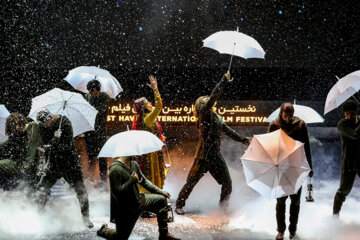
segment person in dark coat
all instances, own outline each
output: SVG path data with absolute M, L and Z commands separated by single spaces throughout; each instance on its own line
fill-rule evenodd
M 10 114 L 6 121 L 6 133 L 10 138 L 6 141 L 0 144 L 0 169 L 0 188 L 7 190 L 17 187 L 20 182 L 25 183 L 21 186 L 29 188 L 28 191 L 31 192 L 34 190 L 39 179 L 37 174 L 39 159 L 39 154 L 38 147 L 42 146 L 41 139 L 39 132 L 39 125 L 35 122 L 28 123 L 27 119 L 21 114 L 16 112 Z
M 170 198 L 170 194 L 167 192 L 158 188 L 145 177 L 141 171 L 139 165 L 136 161 L 132 161 L 130 157 L 120 157 L 114 161 L 110 168 L 109 177 L 111 194 L 110 195 L 110 222 L 115 223 L 116 225 L 116 229 L 109 229 L 107 224 L 103 224 L 101 228 L 97 231 L 98 236 L 113 240 L 124 240 L 129 238 L 137 220 L 143 211 L 149 211 L 157 214 L 157 220 L 159 228 L 159 240 L 176 240 L 178 239 L 168 232 L 167 217 L 167 202 L 166 198 Z M 138 184 L 139 184 L 151 193 L 139 193 Z
M 84 224 L 89 228 L 93 228 L 93 224 L 90 222 L 89 215 L 89 205 L 88 196 L 85 188 L 80 161 L 75 149 L 75 145 L 73 139 L 73 132 L 70 120 L 65 116 L 55 115 L 51 114 L 45 109 L 38 112 L 37 116 L 37 120 L 40 124 L 40 132 L 43 142 L 48 148 L 48 166 L 37 186 L 37 201 L 42 209 L 45 205 L 49 194 L 50 196 L 50 188 L 56 183 L 58 179 L 63 178 L 72 187 L 73 187 L 77 195 L 79 201 Z
M 334 216 L 339 216 L 340 211 L 343 203 L 345 201 L 346 197 L 351 191 L 356 175 L 360 177 L 360 117 L 357 113 L 357 105 L 353 100 L 348 100 L 343 104 L 342 108 L 345 118 L 340 120 L 337 125 L 338 131 L 340 135 L 342 143 L 341 168 L 341 175 L 340 186 L 336 193 L 334 199 L 333 208 L 333 212 Z
M 98 111 L 95 122 L 94 131 L 89 131 L 85 133 L 85 141 L 87 153 L 88 153 L 89 161 L 88 169 L 89 173 L 94 174 L 96 164 L 96 160 L 99 153 L 102 147 L 106 141 L 106 122 L 108 107 L 109 101 L 110 103 L 110 98 L 108 94 L 100 91 L 102 86 L 98 80 L 92 80 L 87 84 L 87 88 L 89 92 L 85 95 L 85 99 Z M 98 159 L 100 174 L 100 178 L 103 184 L 107 182 L 107 158 L 100 158 Z
M 226 164 L 220 152 L 221 136 L 221 132 L 224 132 L 229 137 L 246 145 L 249 145 L 249 140 L 239 134 L 224 123 L 221 117 L 212 110 L 213 106 L 219 98 L 226 83 L 231 81 L 229 73 L 226 73 L 222 78 L 213 91 L 210 97 L 206 96 L 199 97 L 196 101 L 194 114 L 198 119 L 196 123 L 196 127 L 199 135 L 199 139 L 193 164 L 188 175 L 186 182 L 180 192 L 176 201 L 176 207 L 175 212 L 181 215 L 184 214 L 183 208 L 186 200 L 188 198 L 194 187 L 205 174 L 209 171 L 210 173 L 219 184 L 222 185 L 220 199 L 220 205 L 225 207 L 232 191 L 232 181 Z
M 272 132 L 277 130 L 281 128 L 286 134 L 295 140 L 299 141 L 304 143 L 305 152 L 307 160 L 311 169 L 308 177 L 313 177 L 312 163 L 308 130 L 305 122 L 299 118 L 294 115 L 294 106 L 290 103 L 285 103 L 281 105 L 279 115 L 276 119 L 271 122 L 268 129 L 268 132 Z M 290 209 L 290 226 L 289 224 L 290 239 L 294 239 L 296 235 L 297 226 L 300 207 L 300 201 L 302 188 L 300 188 L 296 194 L 290 195 L 291 202 Z M 284 233 L 286 229 L 285 216 L 286 205 L 286 201 L 289 196 L 285 196 L 283 197 L 277 198 L 276 212 L 277 228 L 278 234 L 275 238 L 279 240 L 284 238 Z

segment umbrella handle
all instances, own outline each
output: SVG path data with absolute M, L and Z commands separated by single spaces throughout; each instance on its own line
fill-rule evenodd
M 232 61 L 234 53 L 236 43 L 234 41 L 233 51 L 231 56 L 229 65 L 228 70 L 229 73 L 231 68 L 232 62 Z

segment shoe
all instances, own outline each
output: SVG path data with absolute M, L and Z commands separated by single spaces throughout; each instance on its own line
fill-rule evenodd
M 280 232 L 278 232 L 278 234 L 275 239 L 278 240 L 283 240 L 284 238 L 284 233 Z
M 101 237 L 104 237 L 105 235 L 103 231 L 105 228 L 108 228 L 108 225 L 107 224 L 103 224 L 99 230 L 97 231 L 97 235 Z
M 86 227 L 90 229 L 94 227 L 93 223 L 91 222 L 89 218 L 83 218 L 83 222 Z
M 160 232 L 159 239 L 160 240 L 182 240 L 179 238 L 177 238 L 168 232 L 164 234 L 161 234 Z
M 184 215 L 185 213 L 183 209 L 184 208 L 179 207 L 181 208 L 176 207 L 175 212 L 179 215 Z
M 298 240 L 299 239 L 297 235 L 295 234 L 297 233 L 290 233 L 289 239 L 292 240 Z
M 146 211 L 144 211 L 141 215 L 140 217 L 143 218 L 155 218 L 156 216 L 156 214 Z

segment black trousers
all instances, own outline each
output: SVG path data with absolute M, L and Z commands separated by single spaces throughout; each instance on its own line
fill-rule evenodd
M 37 187 L 37 201 L 40 205 L 40 206 L 44 207 L 47 201 L 47 196 L 51 193 L 50 189 L 57 181 L 59 179 L 63 177 L 68 184 L 73 187 L 77 195 L 80 205 L 82 217 L 89 218 L 89 205 L 88 196 L 85 187 L 83 178 L 80 164 L 73 164 L 72 168 L 65 169 L 57 167 L 52 167 L 46 175 L 42 177 Z M 66 159 L 59 159 L 63 161 L 66 161 Z
M 167 221 L 167 201 L 165 197 L 161 195 L 157 194 L 144 194 L 145 200 L 140 206 L 139 209 L 132 214 L 124 214 L 123 218 L 116 219 L 116 230 L 107 228 L 103 230 L 104 236 L 106 239 L 117 240 L 125 240 L 129 238 L 134 227 L 136 222 L 143 211 L 153 212 L 157 214 L 157 220 L 159 227 L 159 232 L 164 232 L 165 234 L 168 230 Z
M 220 205 L 224 205 L 230 197 L 232 190 L 232 183 L 228 168 L 223 158 L 220 153 L 216 153 L 208 156 L 211 160 L 211 164 L 203 159 L 196 159 L 193 164 L 188 175 L 186 182 L 179 194 L 176 203 L 176 208 L 181 208 L 185 206 L 185 202 L 188 198 L 192 191 L 195 186 L 204 175 L 209 171 L 218 184 L 222 185 L 220 199 Z
M 277 199 L 276 209 L 277 231 L 282 233 L 285 232 L 286 228 L 285 216 L 286 210 L 286 201 L 288 197 L 290 197 L 291 201 L 290 208 L 290 216 L 289 221 L 290 219 L 289 231 L 292 235 L 296 232 L 300 207 L 300 203 L 301 195 L 302 188 L 300 188 L 297 193 L 298 194 L 289 195 L 291 196 L 285 196 Z
M 333 210 L 333 214 L 339 214 L 340 211 L 343 203 L 346 199 L 347 195 L 348 196 L 352 189 L 354 181 L 355 181 L 356 175 L 360 177 L 360 169 L 356 171 L 345 172 L 341 174 L 340 186 L 336 194 L 334 199 Z

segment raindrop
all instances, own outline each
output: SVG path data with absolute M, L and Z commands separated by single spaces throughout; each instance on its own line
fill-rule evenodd
M 140 31 L 144 30 L 143 29 L 140 25 L 139 30 Z
M 277 12 L 281 15 L 284 13 L 282 12 L 284 11 L 280 10 Z

